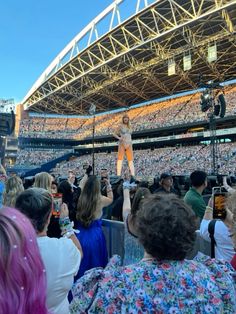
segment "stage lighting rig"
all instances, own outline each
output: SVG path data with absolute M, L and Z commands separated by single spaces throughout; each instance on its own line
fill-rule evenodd
M 201 96 L 201 101 L 200 103 L 202 112 L 205 112 L 211 108 L 212 104 L 212 99 L 210 93 L 209 94 L 208 90 L 207 90 L 203 92 Z
M 200 74 L 199 79 L 199 88 L 204 88 L 200 98 L 200 103 L 202 112 L 206 112 L 209 110 L 208 116 L 209 122 L 209 126 L 211 142 L 211 156 L 212 170 L 212 174 L 218 174 L 218 154 L 219 156 L 218 147 L 218 141 L 216 131 L 216 117 L 219 116 L 222 118 L 225 116 L 226 108 L 226 104 L 223 92 L 222 91 L 223 87 L 220 83 L 211 81 L 207 82 L 207 84 L 202 83 L 202 77 Z
M 212 110 L 212 114 L 215 116 L 220 116 L 220 118 L 224 118 L 226 111 L 226 103 L 224 95 L 221 91 L 224 87 L 220 83 L 211 81 L 210 81 L 205 84 L 201 83 L 199 85 L 200 88 L 205 88 L 205 89 L 202 93 L 200 99 L 200 103 L 202 112 L 206 112 L 207 111 L 211 108 Z

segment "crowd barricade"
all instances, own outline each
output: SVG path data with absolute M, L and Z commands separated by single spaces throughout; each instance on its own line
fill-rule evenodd
M 103 219 L 102 222 L 103 230 L 106 240 L 107 248 L 109 257 L 111 257 L 115 254 L 117 254 L 122 257 L 122 261 L 124 257 L 124 222 Z M 200 237 L 200 232 L 198 231 L 200 230 L 196 231 L 196 241 L 193 249 L 191 253 L 188 254 L 187 258 L 190 259 L 197 255 L 198 251 L 206 255 L 210 256 L 210 242 L 205 241 L 204 239 Z
M 123 261 L 124 255 L 124 223 L 119 221 L 103 219 L 102 222 L 103 230 L 106 240 L 107 248 L 109 257 L 112 257 L 114 254 L 118 254 L 122 259 Z

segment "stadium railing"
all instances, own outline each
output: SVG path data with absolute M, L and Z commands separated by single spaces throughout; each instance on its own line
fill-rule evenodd
M 122 259 L 123 261 L 124 255 L 124 223 L 122 222 L 103 219 L 102 222 L 103 229 L 106 240 L 107 247 L 109 258 L 113 256 L 114 254 L 118 254 Z M 200 235 L 199 231 L 196 231 L 197 238 L 193 249 L 191 253 L 188 254 L 187 258 L 190 259 L 197 255 L 198 251 L 206 255 L 210 256 L 210 243 L 201 238 Z

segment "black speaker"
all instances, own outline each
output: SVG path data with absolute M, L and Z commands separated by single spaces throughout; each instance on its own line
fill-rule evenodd
M 220 104 L 218 104 L 214 106 L 214 114 L 215 116 L 219 116 L 220 112 Z
M 13 111 L 10 112 L 12 113 L 1 113 L 0 116 L 0 136 L 5 136 L 10 135 L 14 132 L 15 126 L 15 115 Z
M 223 118 L 224 118 L 226 111 L 226 103 L 225 98 L 223 94 L 220 94 L 218 97 L 220 104 L 221 109 L 220 110 L 220 117 Z
M 11 120 L 12 124 L 10 130 L 11 133 L 10 134 L 14 133 L 15 127 L 15 115 L 12 109 L 11 113 L 12 121 Z

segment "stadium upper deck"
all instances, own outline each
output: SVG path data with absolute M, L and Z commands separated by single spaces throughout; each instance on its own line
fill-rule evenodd
M 236 58 L 236 0 L 164 0 L 144 2 L 146 8 L 140 9 L 140 0 L 136 0 L 136 12 L 123 22 L 119 7 L 126 1 L 117 0 L 105 10 L 68 44 L 48 67 L 23 100 L 24 108 L 39 112 L 67 114 L 86 114 L 91 103 L 96 104 L 98 113 L 120 107 L 125 107 L 144 101 L 198 88 L 200 74 L 205 82 L 209 80 L 223 81 L 235 78 Z M 97 33 L 97 25 L 110 15 L 109 30 L 100 37 Z M 80 45 L 87 35 L 88 39 L 86 46 L 80 50 Z M 168 75 L 168 69 L 173 71 L 172 75 Z M 114 24 L 116 15 L 118 23 Z

